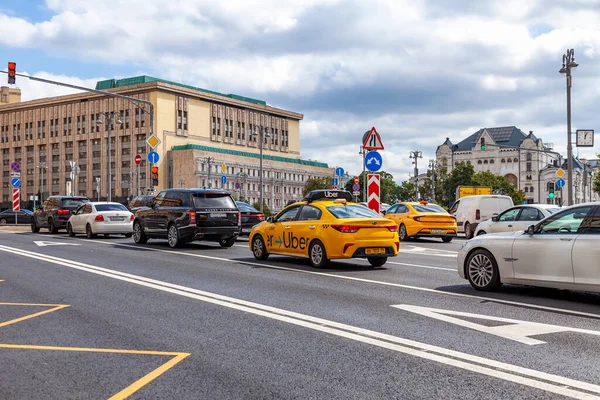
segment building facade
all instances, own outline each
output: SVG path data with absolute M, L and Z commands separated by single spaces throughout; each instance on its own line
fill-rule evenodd
M 146 76 L 99 82 L 95 88 L 148 101 L 154 105 L 154 133 L 160 143 L 153 149 L 145 142 L 151 136 L 149 107 L 129 100 L 90 92 L 21 102 L 16 89 L 2 88 L 2 98 L 8 101 L 0 103 L 0 150 L 2 162 L 2 184 L 0 188 L 0 208 L 9 208 L 12 191 L 10 165 L 14 160 L 21 164 L 21 198 L 25 201 L 36 195 L 74 194 L 103 199 L 107 198 L 108 176 L 108 133 L 110 124 L 111 196 L 113 201 L 125 201 L 131 196 L 160 190 L 167 187 L 221 187 L 222 175 L 227 178 L 224 187 L 235 193 L 236 177 L 244 177 L 251 186 L 244 198 L 257 199 L 259 190 L 252 190 L 259 165 L 260 138 L 263 138 L 263 154 L 264 198 L 269 206 L 278 209 L 276 197 L 266 195 L 270 186 L 279 187 L 268 179 L 284 179 L 288 185 L 282 186 L 283 194 L 296 194 L 308 177 L 332 176 L 334 171 L 325 164 L 300 158 L 300 123 L 304 115 L 270 106 L 263 101 L 230 94 L 224 94 Z M 158 153 L 158 184 L 153 187 L 148 154 L 152 149 Z M 214 179 L 208 184 L 208 164 L 199 163 L 197 159 L 210 159 Z M 143 159 L 139 166 L 134 162 L 137 154 Z M 290 175 L 298 179 L 276 178 Z
M 501 175 L 518 190 L 523 190 L 528 203 L 566 204 L 567 190 L 566 186 L 562 189 L 555 187 L 556 173 L 561 166 L 566 172 L 566 159 L 558 153 L 553 151 L 551 144 L 544 143 L 531 132 L 527 135 L 515 126 L 508 127 L 483 128 L 456 144 L 452 143 L 449 138 L 437 148 L 436 155 L 437 166 L 446 167 L 449 173 L 460 162 L 473 165 L 476 172 L 489 171 L 497 175 Z M 585 161 L 573 158 L 573 197 L 576 204 L 588 201 L 598 200 L 598 194 L 593 192 L 591 183 L 592 171 Z M 552 200 L 549 196 L 550 192 L 556 193 Z M 486 147 L 482 150 L 482 142 Z M 566 173 L 562 178 L 566 180 Z

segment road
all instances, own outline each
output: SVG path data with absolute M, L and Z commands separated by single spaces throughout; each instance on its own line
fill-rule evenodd
M 317 270 L 301 259 L 271 257 L 268 261 L 256 262 L 243 240 L 228 250 L 210 244 L 194 243 L 173 251 L 164 241 L 152 240 L 142 247 L 123 237 L 89 239 L 77 236 L 0 232 L 0 377 L 0 399 L 153 398 L 186 399 L 395 399 L 600 398 L 600 332 L 599 295 L 509 286 L 494 294 L 476 292 L 456 274 L 456 255 L 464 239 L 445 244 L 433 239 L 402 243 L 400 254 L 382 268 L 370 269 L 366 261 L 333 262 L 327 269 Z

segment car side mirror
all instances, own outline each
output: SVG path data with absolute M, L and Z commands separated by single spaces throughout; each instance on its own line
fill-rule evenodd
M 499 220 L 499 219 L 498 215 L 494 215 L 492 218 L 493 223 L 494 222 L 498 222 Z
M 533 235 L 535 230 L 535 226 L 533 225 L 529 225 L 525 231 L 525 233 L 529 234 L 531 236 Z
M 158 208 L 159 207 L 157 203 L 152 203 L 152 206 L 151 204 L 152 209 L 157 210 Z
M 386 210 L 382 210 L 381 213 L 382 215 L 386 215 L 387 213 L 387 211 Z
M 271 216 L 267 218 L 266 221 L 270 223 L 273 223 L 274 221 L 273 217 Z

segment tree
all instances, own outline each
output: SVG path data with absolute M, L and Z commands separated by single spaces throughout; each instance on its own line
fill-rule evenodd
M 265 216 L 266 217 L 273 215 L 271 210 L 268 206 L 265 200 L 263 198 L 263 213 Z M 251 205 L 255 208 L 255 209 L 260 210 L 260 202 L 256 202 Z
M 309 178 L 306 180 L 306 184 L 303 191 L 303 196 L 306 196 L 310 191 L 322 189 L 332 189 L 332 177 L 318 177 L 316 178 Z
M 398 198 L 398 185 L 394 182 L 393 175 L 384 171 L 379 172 L 380 178 L 380 198 L 381 202 L 391 204 L 395 203 Z M 363 198 L 364 187 L 364 183 L 365 175 L 369 174 L 369 172 L 365 172 L 363 175 L 362 172 L 359 176 L 359 183 L 360 188 L 358 198 L 361 202 Z M 354 180 L 350 179 L 344 184 L 344 189 L 352 193 L 353 191 Z
M 597 168 L 595 173 L 593 177 L 592 186 L 593 191 L 600 194 L 600 167 L 598 168 Z M 598 154 L 597 157 L 600 158 L 600 154 Z
M 504 195 L 512 195 L 515 191 L 514 186 L 507 181 L 504 177 L 494 174 L 489 171 L 480 171 L 482 172 L 475 173 L 472 177 L 473 186 L 487 186 L 491 187 L 493 194 Z
M 467 164 L 463 162 L 459 162 L 447 177 L 443 183 L 444 193 L 445 194 L 448 206 L 452 205 L 456 200 L 456 188 L 460 186 L 473 186 L 472 179 L 475 172 L 474 168 L 471 164 Z
M 398 189 L 398 200 L 401 201 L 417 201 L 415 192 L 416 188 L 414 183 L 409 181 L 406 181 L 402 182 Z

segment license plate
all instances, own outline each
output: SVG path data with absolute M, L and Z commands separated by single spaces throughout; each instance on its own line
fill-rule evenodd
M 242 229 L 242 233 L 250 233 L 252 229 Z
M 210 216 L 212 218 L 226 218 L 227 216 L 227 214 L 225 213 L 211 213 Z
M 386 253 L 386 249 L 384 248 L 368 248 L 365 250 L 365 254 L 369 255 L 372 254 L 384 254 Z
M 433 234 L 446 234 L 446 230 L 432 229 L 431 232 Z
M 125 219 L 125 217 L 111 217 L 110 220 L 113 221 L 124 221 Z

